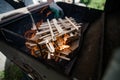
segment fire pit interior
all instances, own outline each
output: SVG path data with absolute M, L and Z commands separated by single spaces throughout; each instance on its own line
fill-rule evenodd
M 31 50 L 31 55 L 33 55 L 35 57 L 41 57 L 45 59 L 53 59 L 57 62 L 61 62 L 62 60 L 63 59 L 69 61 L 70 61 L 70 58 L 69 58 L 65 56 L 69 56 L 69 54 L 77 48 L 79 43 L 77 42 L 80 40 L 78 40 L 80 36 L 80 30 L 81 26 L 80 25 L 75 23 L 74 19 L 70 19 L 66 17 L 64 18 L 66 19 L 63 19 L 59 18 L 58 20 L 54 19 L 51 20 L 53 21 L 49 21 L 49 19 L 47 19 L 47 22 L 45 22 L 40 25 L 39 25 L 38 29 L 34 26 L 36 28 L 32 28 L 32 30 L 30 31 L 25 32 L 25 36 L 27 39 L 27 41 L 25 43 L 27 47 Z M 33 30 L 33 34 L 31 34 L 32 32 Z
M 62 17 L 57 19 L 53 18 L 53 14 L 50 10 L 48 6 L 43 7 L 39 9 L 35 9 L 34 11 L 31 11 L 31 9 L 27 9 L 30 11 L 30 14 L 27 14 L 23 15 L 11 20 L 12 21 L 8 21 L 5 23 L 9 23 L 7 25 L 3 25 L 0 30 L 1 30 L 2 38 L 9 44 L 15 48 L 23 52 L 23 54 L 30 56 L 33 58 L 34 58 L 42 63 L 52 67 L 57 70 L 64 73 L 69 74 L 70 71 L 75 61 L 78 54 L 77 50 L 80 46 L 81 39 L 84 31 L 88 24 L 98 17 L 99 16 L 96 16 L 101 14 L 102 13 L 98 11 L 98 12 L 96 15 L 96 10 L 93 9 L 89 10 L 88 8 L 76 6 L 77 5 L 72 5 L 65 3 L 58 3 L 59 6 L 62 7 L 64 12 L 65 16 Z M 69 7 L 67 11 L 66 13 L 67 6 L 68 7 Z

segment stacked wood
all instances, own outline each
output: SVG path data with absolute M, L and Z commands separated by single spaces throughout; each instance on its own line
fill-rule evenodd
M 80 36 L 81 26 L 77 24 L 73 18 L 64 17 L 66 18 L 64 19 L 59 18 L 58 20 L 54 19 L 51 20 L 51 22 L 48 18 L 47 21 L 47 22 L 42 23 L 38 29 L 38 31 L 36 30 L 37 31 L 36 34 L 25 43 L 28 48 L 32 50 L 31 53 L 33 56 L 37 57 L 41 57 L 45 59 L 54 59 L 56 61 L 60 61 L 62 59 L 69 61 L 71 59 L 67 57 L 70 53 L 78 47 L 75 43 L 74 45 L 72 44 L 77 40 L 78 40 Z M 74 47 L 75 48 L 71 47 L 74 46 Z

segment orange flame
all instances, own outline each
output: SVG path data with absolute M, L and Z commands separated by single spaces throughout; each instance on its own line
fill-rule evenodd
M 48 6 L 44 7 L 40 10 L 40 15 L 45 13 L 45 15 L 41 21 L 40 19 L 39 23 L 38 21 L 36 25 L 37 30 L 38 30 L 40 26 L 43 22 L 44 18 L 48 17 L 52 12 L 48 9 Z M 35 37 L 37 31 L 35 30 L 29 30 L 25 32 L 24 37 L 25 37 L 29 40 L 27 41 L 28 43 L 30 38 L 31 40 L 34 36 Z M 30 49 L 31 51 L 31 55 L 36 56 L 34 57 L 38 57 L 39 53 L 39 47 L 37 46 L 30 47 L 30 46 L 26 44 L 26 47 Z M 35 41 L 33 42 L 39 42 L 37 41 L 39 40 Z
M 66 44 L 69 36 L 68 34 L 65 34 L 63 40 L 64 38 L 64 44 Z
M 60 47 L 59 45 L 59 50 L 63 50 L 69 48 L 71 46 L 67 45 L 61 45 Z
M 46 14 L 47 18 L 52 12 L 50 11 Z
M 40 12 L 40 13 L 44 13 L 42 12 L 44 11 L 49 7 L 47 6 L 45 7 L 43 7 Z
M 35 36 L 36 32 L 36 30 L 29 30 L 27 31 L 26 31 L 24 35 L 25 37 L 30 39 L 31 38 Z
M 31 50 L 31 55 L 35 56 L 33 57 L 38 57 L 40 53 L 39 50 L 40 49 L 36 46 L 34 46 Z
M 43 22 L 43 19 L 39 21 L 39 23 L 38 21 L 36 25 L 37 29 L 38 29 Z
M 60 37 L 57 39 L 58 45 L 59 49 L 58 47 L 59 50 L 63 50 L 70 47 L 71 46 L 67 45 L 67 41 L 69 36 L 70 35 L 66 34 L 62 37 Z

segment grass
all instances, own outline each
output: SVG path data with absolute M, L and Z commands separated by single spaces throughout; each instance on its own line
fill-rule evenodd
M 0 80 L 4 80 L 4 71 L 0 71 Z
M 5 70 L 4 75 L 4 79 L 7 80 L 21 80 L 23 76 L 23 72 L 14 64 L 13 64 L 9 66 L 8 69 Z
M 89 7 L 97 9 L 102 10 L 104 9 L 105 1 L 106 0 L 91 0 L 92 1 L 88 4 L 88 8 Z
M 0 71 L 0 80 L 21 80 L 23 77 L 24 76 L 22 71 L 14 64 L 10 65 L 9 66 L 6 70 L 5 68 L 5 71 Z
M 95 9 L 104 10 L 105 1 L 107 0 L 81 0 L 81 3 L 83 3 L 87 5 L 87 7 L 94 8 Z

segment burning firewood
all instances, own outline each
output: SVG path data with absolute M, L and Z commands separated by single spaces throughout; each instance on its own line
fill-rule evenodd
M 72 44 L 75 40 L 79 39 L 80 35 L 80 32 L 81 26 L 77 24 L 73 23 L 76 22 L 72 19 L 65 17 L 65 19 L 60 19 L 62 18 L 58 19 L 59 20 L 54 19 L 50 21 L 47 18 L 47 22 L 43 23 L 40 25 L 41 27 L 38 26 L 39 31 L 38 31 L 33 35 L 31 36 L 33 37 L 29 37 L 29 40 L 25 43 L 27 48 L 28 47 L 31 51 L 31 55 L 33 55 L 35 57 L 41 57 L 45 59 L 53 59 L 53 60 L 58 62 L 62 60 L 65 60 L 70 61 L 70 58 L 67 57 L 72 51 L 73 50 L 78 47 L 72 48 L 72 46 L 76 46 L 76 44 Z M 34 43 L 30 42 L 32 41 L 36 42 Z

